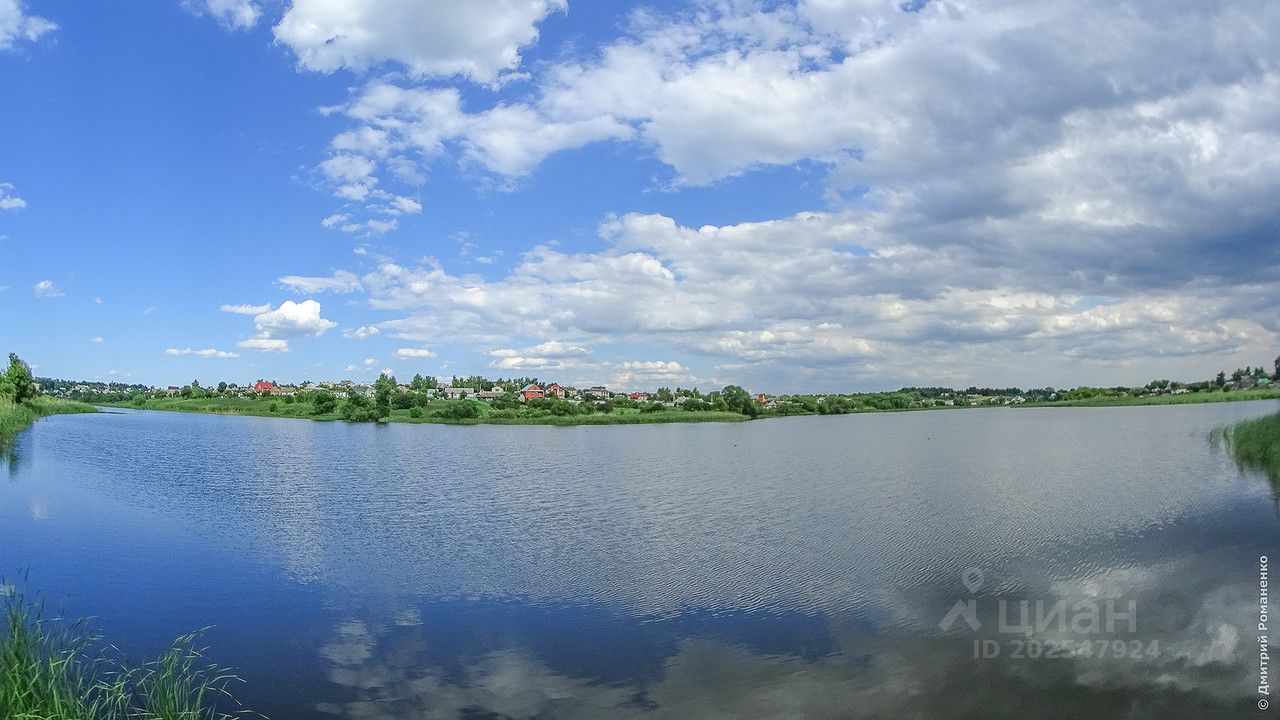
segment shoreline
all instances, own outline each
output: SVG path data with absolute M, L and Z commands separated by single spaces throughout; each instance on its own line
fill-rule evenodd
M 9 445 L 23 432 L 28 429 L 40 418 L 61 414 L 81 414 L 98 412 L 97 408 L 91 404 L 82 402 L 45 396 L 37 396 L 32 403 L 14 403 L 6 399 L 0 399 L 0 448 Z
M 458 425 L 540 425 L 561 427 L 719 422 L 730 423 L 769 419 L 822 416 L 822 413 L 787 413 L 761 412 L 755 419 L 732 411 L 690 411 L 674 409 L 655 412 L 617 411 L 607 414 L 574 415 L 570 416 L 548 415 L 529 417 L 489 417 L 488 412 L 476 418 L 450 418 L 426 414 L 412 418 L 408 410 L 396 409 L 389 418 L 371 422 L 380 423 Z M 906 408 L 864 409 L 830 415 L 844 415 L 931 411 L 947 411 L 1002 408 L 1018 409 L 1035 408 L 1079 408 L 1172 405 L 1280 400 L 1280 389 L 1258 391 L 1242 391 L 1132 397 L 1101 396 L 1089 399 L 1016 404 L 984 404 Z M 284 403 L 262 399 L 242 400 L 233 405 L 223 400 L 162 400 L 164 406 L 155 406 L 150 401 L 142 406 L 123 402 L 94 403 L 96 407 L 117 409 L 248 417 L 262 417 L 329 422 L 345 422 L 340 412 L 317 414 L 302 412 L 310 406 L 305 403 Z M 77 402 L 48 399 L 72 405 L 85 405 Z M 57 412 L 87 412 L 83 410 L 63 410 Z

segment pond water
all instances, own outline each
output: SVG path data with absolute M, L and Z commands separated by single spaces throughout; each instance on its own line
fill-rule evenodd
M 1259 555 L 1280 555 L 1280 523 L 1270 484 L 1257 473 L 1242 472 L 1207 439 L 1213 427 L 1279 410 L 1280 402 L 1088 409 L 989 409 L 781 419 L 743 423 L 596 427 L 367 425 L 147 412 L 52 417 L 23 435 L 0 471 L 0 573 L 11 579 L 28 571 L 27 586 L 139 657 L 157 652 L 173 637 L 205 626 L 210 658 L 239 668 L 243 702 L 272 718 L 1205 718 L 1257 716 Z

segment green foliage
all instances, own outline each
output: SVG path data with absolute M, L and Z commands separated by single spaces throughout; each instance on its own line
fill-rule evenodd
M 226 688 L 240 680 L 232 673 L 210 663 L 195 646 L 198 633 L 178 638 L 158 659 L 140 666 L 130 666 L 106 653 L 109 647 L 88 631 L 83 621 L 73 622 L 45 619 L 41 604 L 27 602 L 22 594 L 11 593 L 4 603 L 4 628 L 0 632 L 0 718 L 31 720 L 230 720 L 245 715 L 239 708 L 229 713 L 221 709 L 237 705 Z
M 753 399 L 745 389 L 736 385 L 727 385 L 720 391 L 719 396 L 727 410 L 740 413 L 749 417 L 756 417 L 759 411 Z
M 395 379 L 387 375 L 380 375 L 374 384 L 375 395 L 374 400 L 375 419 L 385 419 L 390 416 L 392 399 L 397 391 L 397 385 Z
M 9 398 L 15 403 L 28 403 L 37 395 L 38 391 L 29 366 L 14 353 L 10 353 L 8 365 L 4 374 L 0 376 L 0 394 Z
M 1226 428 L 1222 434 L 1227 441 L 1236 460 L 1242 466 L 1258 469 L 1268 474 L 1273 481 L 1280 482 L 1280 413 L 1241 422 Z
M 415 419 L 420 419 L 423 415 L 422 408 L 418 407 L 413 407 L 409 409 L 409 417 Z
M 437 402 L 438 407 L 433 411 L 433 415 L 440 418 L 451 420 L 465 420 L 478 418 L 481 414 L 481 409 L 477 401 L 459 400 Z
M 347 396 L 342 406 L 341 413 L 344 420 L 348 422 L 372 422 L 377 420 L 379 416 L 372 400 L 352 388 L 348 390 Z
M 311 394 L 312 410 L 313 414 L 320 415 L 328 414 L 334 412 L 338 406 L 338 399 L 334 394 L 327 390 L 322 389 Z

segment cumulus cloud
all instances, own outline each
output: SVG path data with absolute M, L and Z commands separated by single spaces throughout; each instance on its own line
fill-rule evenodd
M 296 53 L 300 67 L 325 73 L 341 69 L 361 71 L 383 62 L 395 62 L 416 78 L 458 76 L 482 83 L 494 82 L 501 73 L 515 69 L 520 63 L 520 50 L 538 38 L 538 26 L 549 14 L 567 9 L 566 0 L 474 0 L 462 4 L 440 0 L 358 0 L 350 3 L 330 0 L 294 0 L 274 29 L 276 39 Z
M 100 336 L 94 336 L 89 339 L 90 343 L 100 344 L 104 342 L 104 338 Z
M 55 23 L 45 18 L 28 14 L 23 0 L 0 0 L 0 51 L 10 50 L 14 48 L 19 40 L 34 41 L 58 28 Z
M 422 359 L 433 358 L 438 355 L 434 352 L 425 348 L 399 348 L 394 353 L 396 357 L 406 359 Z
M 184 0 L 183 6 L 197 15 L 208 14 L 213 17 L 226 28 L 234 30 L 247 29 L 254 27 L 262 16 L 262 9 L 260 5 L 252 0 Z
M 548 155 L 602 141 L 623 142 L 668 166 L 674 186 L 710 185 L 766 167 L 813 167 L 824 181 L 826 209 L 762 221 L 691 227 L 668 215 L 629 213 L 603 220 L 599 243 L 570 253 L 548 245 L 529 248 L 505 276 L 490 278 L 449 272 L 435 259 L 325 278 L 285 277 L 280 283 L 307 292 L 363 292 L 372 308 L 401 314 L 378 327 L 401 338 L 431 344 L 465 336 L 498 367 L 529 370 L 586 367 L 638 374 L 645 369 L 533 351 L 542 342 L 597 348 L 602 338 L 645 350 L 629 357 L 678 357 L 686 372 L 701 362 L 762 381 L 784 376 L 789 384 L 986 383 L 1132 382 L 1149 372 L 1190 377 L 1209 368 L 1270 358 L 1280 333 L 1273 309 L 1280 301 L 1280 259 L 1272 239 L 1280 212 L 1260 200 L 1280 193 L 1280 15 L 1280 6 L 1240 2 L 1174 5 L 1147 0 L 1123 6 L 1101 0 L 900 4 L 859 0 L 802 0 L 796 4 L 707 3 L 690 10 L 636 14 L 621 37 L 585 52 L 569 51 L 535 69 L 527 92 L 488 97 L 390 74 L 370 79 L 330 111 L 350 123 L 330 144 L 317 172 L 346 204 L 325 226 L 369 234 L 368 222 L 394 223 L 398 197 L 410 197 L 433 163 L 454 160 L 507 179 L 527 175 Z M 418 71 L 399 49 L 344 59 L 361 41 L 342 39 L 317 69 L 400 61 L 418 76 L 462 71 Z M 498 64 L 489 79 L 517 66 Z
M 238 353 L 220 350 L 214 348 L 196 349 L 188 348 L 169 348 L 165 350 L 165 355 L 176 356 L 191 356 L 205 358 L 232 359 L 240 357 Z
M 65 293 L 58 289 L 52 280 L 41 280 L 34 284 L 33 291 L 36 297 L 49 298 L 54 298 L 63 297 Z
M 254 322 L 258 332 L 255 336 L 239 342 L 238 347 L 270 352 L 285 352 L 289 350 L 288 339 L 304 337 L 319 337 L 338 324 L 322 317 L 320 303 L 314 300 L 306 300 L 301 302 L 285 301 L 276 309 L 263 312 L 254 317 Z
M 688 368 L 675 361 L 629 361 L 621 363 L 611 378 L 611 384 L 615 386 L 638 388 L 651 388 L 658 385 L 680 383 L 694 383 L 700 379 Z
M 27 203 L 23 198 L 19 197 L 14 194 L 15 186 L 10 183 L 0 183 L 0 210 L 14 210 L 26 208 Z

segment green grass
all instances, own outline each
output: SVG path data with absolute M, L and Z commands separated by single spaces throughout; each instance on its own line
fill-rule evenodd
M 0 718 L 7 720 L 231 720 L 245 715 L 226 688 L 239 680 L 235 675 L 209 662 L 195 646 L 198 633 L 178 638 L 158 659 L 133 667 L 107 654 L 112 648 L 87 630 L 86 622 L 44 618 L 42 604 L 30 602 L 10 589 L 4 603 L 4 626 L 0 631 Z M 229 712 L 220 709 L 233 706 L 237 709 Z
M 6 444 L 41 417 L 56 414 L 90 413 L 97 411 L 91 404 L 42 396 L 38 396 L 30 403 L 14 403 L 11 398 L 0 394 L 0 445 Z
M 1158 395 L 1146 397 L 1118 396 L 1098 396 L 1084 399 L 1046 402 L 1026 403 L 1015 407 L 1096 407 L 1162 405 L 1171 405 L 1275 399 L 1280 399 L 1280 389 L 1269 388 L 1252 390 L 1195 392 L 1178 395 Z
M 1264 472 L 1274 481 L 1280 482 L 1280 413 L 1244 421 L 1215 431 L 1214 438 L 1224 440 L 1229 447 L 1237 463 L 1241 466 L 1260 470 Z

